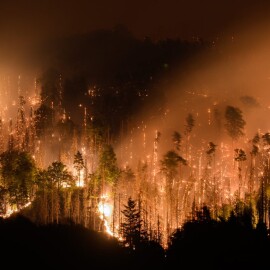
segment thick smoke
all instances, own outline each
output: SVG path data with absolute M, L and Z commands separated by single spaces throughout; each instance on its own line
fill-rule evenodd
M 269 50 L 270 41 L 267 35 L 267 27 L 269 23 L 264 20 L 257 23 L 249 23 L 237 28 L 237 34 L 227 39 L 221 40 L 216 40 L 206 54 L 194 58 L 192 64 L 187 67 L 186 72 L 177 72 L 169 79 L 160 83 L 166 97 L 166 104 L 161 113 L 156 109 L 152 110 L 150 105 L 147 113 L 139 114 L 137 123 L 129 136 L 117 150 L 124 161 L 128 164 L 136 165 L 139 159 L 145 159 L 144 154 L 149 155 L 153 154 L 153 146 L 156 132 L 160 132 L 159 153 L 163 154 L 173 148 L 172 135 L 175 130 L 184 137 L 187 114 L 192 114 L 195 121 L 191 142 L 198 147 L 206 147 L 207 143 L 212 141 L 218 144 L 231 142 L 225 128 L 225 110 L 228 105 L 239 108 L 246 123 L 243 138 L 236 143 L 235 147 L 240 147 L 254 136 L 258 132 L 265 133 L 269 131 L 269 125 L 268 118 L 270 106 L 270 57 Z M 123 149 L 130 149 L 126 151 L 127 156 L 123 157 Z

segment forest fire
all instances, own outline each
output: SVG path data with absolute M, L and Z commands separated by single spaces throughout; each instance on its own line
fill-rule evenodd
M 99 216 L 103 223 L 104 228 L 105 226 L 105 231 L 108 235 L 113 236 L 115 236 L 113 232 L 111 231 L 110 224 L 112 213 L 112 206 L 113 205 L 109 204 L 108 199 L 109 198 L 107 194 L 103 195 L 101 195 L 101 200 L 98 205 L 98 208 Z
M 0 15 L 0 253 L 11 268 L 36 269 L 38 265 L 48 269 L 160 269 L 263 269 L 269 264 L 270 242 L 270 102 L 270 1 L 214 1 L 187 0 L 133 1 L 102 1 L 94 0 L 20 1 L 1 2 Z
M 158 110 L 150 110 L 149 114 L 144 113 L 133 119 L 128 113 L 121 111 L 118 116 L 112 113 L 123 108 L 128 91 L 124 89 L 122 94 L 117 87 L 109 87 L 108 93 L 100 87 L 95 85 L 95 91 L 90 90 L 92 85 L 86 85 L 87 90 L 74 106 L 73 100 L 65 100 L 65 95 L 69 91 L 74 94 L 73 84 L 63 85 L 63 75 L 53 71 L 43 74 L 42 84 L 38 84 L 35 77 L 26 79 L 26 76 L 0 76 L 0 167 L 0 210 L 2 216 L 9 216 L 11 212 L 7 209 L 19 209 L 34 197 L 33 204 L 39 220 L 45 224 L 69 219 L 98 231 L 103 230 L 110 235 L 121 238 L 125 207 L 129 197 L 137 202 L 137 208 L 141 221 L 140 230 L 145 231 L 150 239 L 158 239 L 163 246 L 167 245 L 170 235 L 187 221 L 197 219 L 202 208 L 208 206 L 211 217 L 216 220 L 228 218 L 231 212 L 239 211 L 243 214 L 249 206 L 254 217 L 253 226 L 262 221 L 269 227 L 269 176 L 270 172 L 269 161 L 270 138 L 268 122 L 264 121 L 254 121 L 254 115 L 259 114 L 261 119 L 266 119 L 268 112 L 269 97 L 264 98 L 267 81 L 259 94 L 253 92 L 257 84 L 252 78 L 249 91 L 235 90 L 231 97 L 226 91 L 228 78 L 224 79 L 224 74 L 231 75 L 231 65 L 219 63 L 202 70 L 202 74 L 194 73 L 180 83 L 176 82 L 168 87 L 166 103 L 157 105 Z M 150 89 L 140 90 L 134 87 L 131 99 L 138 98 L 139 105 L 154 96 Z M 112 110 L 106 102 L 108 100 L 122 101 Z M 239 83 L 235 78 L 235 89 Z M 241 64 L 234 69 L 241 69 Z M 105 110 L 104 115 L 98 110 Z M 114 124 L 117 116 L 118 124 Z
M 108 203 L 100 202 L 98 207 L 99 211 L 99 213 L 100 213 L 105 217 L 110 217 L 112 214 L 112 206 Z
M 118 168 L 116 155 L 112 146 L 96 143 L 95 134 L 86 134 L 92 123 L 91 117 L 84 108 L 80 138 L 76 133 L 66 133 L 65 129 L 71 119 L 63 116 L 61 105 L 53 105 L 54 115 L 59 115 L 59 122 L 54 131 L 47 134 L 45 129 L 42 136 L 38 135 L 39 122 L 43 120 L 42 112 L 38 109 L 41 104 L 19 96 L 17 104 L 7 110 L 4 103 L 1 112 L 2 117 L 0 133 L 1 163 L 2 171 L 1 182 L 5 193 L 1 203 L 7 205 L 14 199 L 10 193 L 13 176 L 5 169 L 10 159 L 16 162 L 22 158 L 28 162 L 30 167 L 35 163 L 43 169 L 49 164 L 47 171 L 39 175 L 45 179 L 39 182 L 39 188 L 32 182 L 27 183 L 29 196 L 37 187 L 44 193 L 45 203 L 50 209 L 44 218 L 46 220 L 59 220 L 60 204 L 72 208 L 71 215 L 76 220 L 89 220 L 90 226 L 98 231 L 97 213 L 107 234 L 121 238 L 120 229 L 124 210 L 123 206 L 129 197 L 136 199 L 139 203 L 144 230 L 149 231 L 153 238 L 163 238 L 164 245 L 172 232 L 186 221 L 195 217 L 197 209 L 205 205 L 209 207 L 212 216 L 225 215 L 224 206 L 231 207 L 263 190 L 265 194 L 262 198 L 268 198 L 268 180 L 264 177 L 268 174 L 269 146 L 269 133 L 258 133 L 251 141 L 243 137 L 245 124 L 241 110 L 233 106 L 226 106 L 223 119 L 216 119 L 214 113 L 217 109 L 217 103 L 212 105 L 211 96 L 192 95 L 199 99 L 210 99 L 201 113 L 188 113 L 183 124 L 184 132 L 175 131 L 170 135 L 164 133 L 166 126 L 162 127 L 163 133 L 142 121 L 137 128 L 131 131 L 121 143 L 121 157 L 126 157 L 121 170 Z M 227 142 L 217 131 L 217 122 L 222 120 L 227 133 L 237 147 Z M 213 142 L 204 138 L 200 141 L 195 139 L 206 126 L 212 136 Z M 106 194 L 100 193 L 104 185 L 114 194 L 112 199 Z M 21 155 L 20 151 L 30 154 L 36 158 L 31 161 L 28 156 Z M 17 210 L 2 212 L 2 216 L 6 217 Z M 261 218 L 269 225 L 268 215 L 264 214 Z M 52 157 L 58 157 L 59 161 L 51 163 Z M 4 121 L 3 120 L 13 115 L 14 120 Z M 172 137 L 171 145 L 168 142 L 168 136 Z M 14 174 L 18 173 L 14 162 Z M 9 110 L 14 110 L 17 105 L 17 114 Z M 165 118 L 169 119 L 172 108 Z M 31 171 L 25 171 L 26 174 L 33 175 Z M 266 208 L 259 210 L 266 213 Z M 37 98 L 37 93 L 34 100 L 43 100 Z M 20 179 L 24 184 L 25 178 Z M 20 95 L 24 94 L 21 88 Z M 143 152 L 137 151 L 141 148 Z
M 4 218 L 9 218 L 12 214 L 17 213 L 25 208 L 29 207 L 31 204 L 31 202 L 28 202 L 19 209 L 15 206 L 14 207 L 8 206 L 6 211 L 5 214 L 1 215 L 0 216 Z

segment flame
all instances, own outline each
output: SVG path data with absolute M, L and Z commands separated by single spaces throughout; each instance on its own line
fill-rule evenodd
M 76 180 L 76 186 L 79 187 L 84 187 L 84 182 L 83 178 L 79 180 Z
M 111 236 L 115 236 L 113 232 L 111 230 L 110 225 L 110 221 L 112 213 L 113 207 L 108 201 L 109 196 L 107 194 L 103 194 L 101 197 L 101 201 L 99 202 L 98 207 L 99 216 L 101 219 L 103 221 L 106 233 Z
M 104 221 L 104 225 L 106 233 L 110 235 L 110 236 L 114 236 L 114 235 L 110 228 L 108 221 L 106 219 L 102 220 Z
M 76 181 L 75 183 L 77 187 L 84 187 L 85 185 L 85 180 L 84 182 L 85 177 L 85 173 L 84 170 L 81 170 L 79 173 L 80 174 L 78 178 L 78 172 L 73 168 L 71 169 L 72 171 L 72 173 L 74 177 L 77 177 Z
M 100 202 L 98 206 L 100 214 L 101 213 L 106 217 L 110 217 L 112 213 L 112 206 L 108 203 L 106 203 Z
M 23 206 L 19 209 L 18 210 L 17 206 L 14 206 L 13 209 L 10 205 L 8 208 L 5 214 L 1 215 L 0 216 L 4 218 L 8 218 L 13 214 L 20 211 L 21 210 L 31 205 L 32 202 L 30 201 L 28 202 Z

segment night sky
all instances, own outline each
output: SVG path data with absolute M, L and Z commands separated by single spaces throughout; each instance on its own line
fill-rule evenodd
M 242 0 L 143 0 L 130 1 L 122 0 L 108 1 L 104 0 L 11 0 L 0 2 L 0 34 L 1 42 L 24 42 L 47 39 L 49 37 L 56 37 L 75 34 L 86 33 L 95 30 L 104 28 L 108 29 L 120 24 L 124 25 L 137 37 L 142 38 L 146 36 L 154 39 L 173 38 L 178 37 L 188 39 L 194 36 L 199 36 L 205 39 L 215 38 L 226 34 L 233 35 L 242 24 L 259 20 L 267 16 L 270 4 L 266 1 Z

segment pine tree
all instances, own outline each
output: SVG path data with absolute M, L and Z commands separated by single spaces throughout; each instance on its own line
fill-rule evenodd
M 238 175 L 239 183 L 239 187 L 238 194 L 240 200 L 241 197 L 241 193 L 243 184 L 242 177 L 242 163 L 247 159 L 246 156 L 245 152 L 241 149 L 235 149 L 235 161 L 238 162 Z
M 51 209 L 50 221 L 58 223 L 59 222 L 60 212 L 60 204 L 61 190 L 65 187 L 69 187 L 73 185 L 73 180 L 71 175 L 66 168 L 66 166 L 61 162 L 56 161 L 51 164 L 48 168 L 46 174 L 48 178 L 48 183 L 50 191 L 50 211 Z
M 128 246 L 131 249 L 136 249 L 136 248 L 144 238 L 143 236 L 142 227 L 141 213 L 137 207 L 136 202 L 129 197 L 127 205 L 124 205 L 125 209 L 122 212 L 124 216 L 124 221 L 121 225 L 122 233 L 124 241 L 123 240 L 124 245 Z
M 100 174 L 104 179 L 108 184 L 114 185 L 116 181 L 119 176 L 120 171 L 117 165 L 117 160 L 116 155 L 112 146 L 110 145 L 105 145 L 103 150 L 100 156 L 99 163 L 99 167 L 98 169 Z
M 17 151 L 16 150 L 3 152 L 0 156 L 0 163 L 1 169 L 0 176 L 1 180 L 0 184 L 4 187 L 3 188 L 8 190 L 9 205 L 16 205 L 17 209 L 20 209 L 28 202 L 33 200 L 34 196 L 35 175 L 36 169 L 36 165 L 33 159 L 29 154 L 25 152 Z
M 84 162 L 82 155 L 78 150 L 77 152 L 74 156 L 74 160 L 73 165 L 74 163 L 74 168 L 76 169 L 78 177 L 78 185 L 81 186 L 81 172 L 84 168 L 85 167 Z
M 191 133 L 195 125 L 195 120 L 192 114 L 190 112 L 186 118 L 185 130 L 184 133 L 186 137 L 186 140 L 185 159 L 190 162 L 191 160 L 191 145 L 190 143 Z
M 231 106 L 227 106 L 225 114 L 226 122 L 225 126 L 228 134 L 232 139 L 233 141 L 238 139 L 244 135 L 244 131 L 243 130 L 245 126 L 246 123 L 242 116 L 242 111 L 238 108 Z

